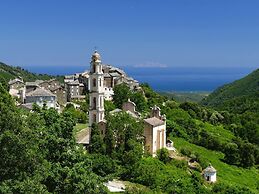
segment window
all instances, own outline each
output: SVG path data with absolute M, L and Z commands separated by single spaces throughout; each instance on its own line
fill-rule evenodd
M 96 97 L 93 97 L 93 109 L 96 109 Z
M 93 87 L 96 87 L 96 80 L 97 79 L 93 78 Z
M 96 71 L 96 65 L 94 63 L 92 67 L 92 72 L 95 73 Z
M 100 97 L 100 107 L 102 107 L 102 97 Z

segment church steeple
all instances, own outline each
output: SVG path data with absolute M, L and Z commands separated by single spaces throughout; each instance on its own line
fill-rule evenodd
M 98 123 L 104 120 L 104 78 L 102 69 L 101 58 L 100 54 L 96 51 L 92 54 L 90 65 L 91 63 L 90 69 L 89 80 L 88 84 L 89 92 L 89 126 L 91 127 L 94 122 Z

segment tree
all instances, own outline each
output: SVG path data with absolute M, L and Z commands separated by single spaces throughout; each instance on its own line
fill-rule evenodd
M 109 175 L 114 174 L 118 171 L 117 170 L 118 167 L 115 160 L 111 159 L 109 156 L 100 154 L 93 154 L 91 155 L 92 161 L 92 169 L 94 173 L 102 177 L 105 177 Z
M 140 112 L 142 112 L 146 110 L 147 110 L 148 106 L 147 108 L 147 103 L 146 99 L 143 94 L 142 92 L 138 91 L 132 93 L 130 99 L 131 97 L 131 99 L 136 105 L 136 110 Z
M 105 100 L 104 102 L 105 112 L 106 114 L 115 109 L 116 108 L 112 101 L 109 101 Z
M 254 165 L 255 164 L 254 151 L 254 146 L 250 143 L 245 143 L 241 146 L 240 151 L 240 164 L 244 167 L 250 167 Z
M 105 152 L 105 146 L 103 141 L 103 137 L 102 139 L 100 131 L 96 123 L 93 123 L 92 127 L 91 128 L 90 139 L 89 152 L 92 153 L 97 153 L 104 154 Z
M 125 112 L 121 112 L 113 115 L 107 115 L 106 134 L 104 138 L 106 150 L 106 153 L 114 159 L 121 161 L 127 168 L 131 168 L 135 162 L 136 163 L 142 157 L 143 153 L 143 140 L 142 135 L 144 126 L 142 121 L 137 120 L 129 115 L 129 114 Z
M 229 143 L 225 146 L 224 151 L 224 155 L 225 153 L 224 161 L 225 159 L 226 163 L 230 164 L 234 164 L 235 165 L 239 164 L 240 158 L 239 152 L 237 144 L 233 143 Z
M 110 125 L 106 125 L 106 130 L 104 140 L 105 145 L 106 149 L 106 154 L 110 156 L 112 156 L 113 153 L 115 148 L 115 135 L 113 130 Z
M 91 171 L 91 159 L 83 148 L 76 143 L 73 134 L 73 127 L 75 123 L 69 111 L 59 115 L 55 109 L 43 109 L 33 113 L 22 111 L 18 111 L 13 102 L 9 94 L 0 86 L 0 108 L 1 112 L 0 117 L 0 151 L 1 155 L 0 160 L 0 193 L 91 193 L 107 193 L 107 190 L 103 184 L 103 179 Z
M 8 90 L 9 89 L 7 81 L 4 77 L 0 76 L 0 83 L 5 90 Z
M 121 108 L 123 103 L 127 101 L 130 98 L 131 94 L 130 88 L 124 83 L 118 85 L 116 85 L 113 90 L 114 90 L 113 101 L 114 103 L 117 108 Z
M 7 91 L 3 88 L 1 84 L 0 85 L 0 126 L 0 135 L 6 130 L 13 130 L 18 131 L 20 130 L 22 125 L 22 121 L 18 114 L 13 100 Z
M 166 148 L 162 148 L 162 149 L 157 150 L 157 158 L 161 161 L 166 164 L 166 163 L 170 161 L 169 154 L 168 150 Z
M 86 112 L 83 111 L 79 109 L 76 109 L 73 104 L 69 103 L 71 104 L 67 104 L 63 111 L 63 114 L 67 112 L 69 112 L 75 121 L 75 122 L 80 123 L 86 123 L 87 119 L 87 115 Z M 81 107 L 84 109 L 85 109 L 85 107 Z M 81 103 L 84 104 L 86 103 Z

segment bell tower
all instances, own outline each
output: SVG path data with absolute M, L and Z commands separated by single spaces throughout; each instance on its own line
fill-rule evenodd
M 98 123 L 104 120 L 104 78 L 102 69 L 101 58 L 100 54 L 96 51 L 95 51 L 92 56 L 91 58 L 90 67 L 89 79 L 88 83 L 89 93 L 89 126 L 91 127 L 93 123 Z

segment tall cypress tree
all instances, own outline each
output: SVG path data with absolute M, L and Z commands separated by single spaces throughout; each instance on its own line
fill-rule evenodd
M 99 129 L 96 123 L 93 123 L 92 127 L 91 128 L 90 144 L 89 148 L 89 152 L 92 153 L 101 153 L 101 154 L 105 153 L 105 147 L 103 139 L 101 136 L 100 130 Z

